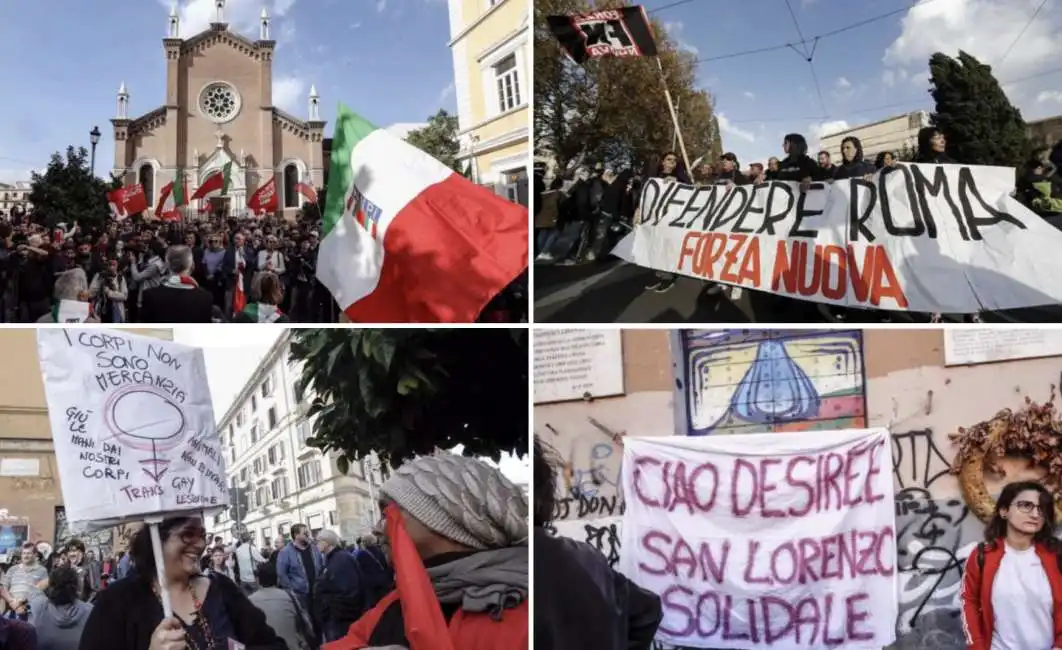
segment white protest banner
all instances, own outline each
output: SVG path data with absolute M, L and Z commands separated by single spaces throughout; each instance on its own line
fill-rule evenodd
M 885 429 L 691 437 L 625 438 L 622 480 L 627 507 L 623 519 L 619 570 L 640 586 L 661 595 L 663 617 L 656 639 L 688 647 L 878 650 L 894 641 L 897 605 L 896 540 L 890 436 Z
M 38 350 L 67 519 L 81 528 L 106 527 L 125 521 L 179 512 L 212 510 L 228 505 L 225 469 L 201 350 L 158 339 L 103 329 L 47 329 L 37 331 Z
M 812 301 L 853 307 L 940 313 L 970 313 L 1062 303 L 1062 284 L 1054 280 L 1062 274 L 1062 234 L 1009 195 L 1014 185 L 1014 170 L 1000 167 L 910 164 L 887 168 L 871 177 L 812 184 L 803 194 L 796 183 L 772 181 L 757 185 L 696 187 L 658 179 L 647 180 L 641 195 L 641 222 L 629 236 L 633 240 L 613 252 L 640 266 Z
M 90 314 L 90 305 L 86 302 L 67 300 L 61 300 L 58 306 L 56 314 L 56 323 L 62 324 L 75 323 L 84 323 L 88 318 Z

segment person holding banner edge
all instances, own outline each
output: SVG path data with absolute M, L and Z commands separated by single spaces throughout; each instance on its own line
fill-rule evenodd
M 132 539 L 129 552 L 137 569 L 136 575 L 119 581 L 99 594 L 82 636 L 78 650 L 229 650 L 232 646 L 249 650 L 286 650 L 286 644 L 266 622 L 265 616 L 229 578 L 220 575 L 202 576 L 199 561 L 206 547 L 206 530 L 198 516 L 179 516 L 166 519 L 157 525 L 162 551 L 160 564 L 152 549 L 151 531 L 156 525 L 143 526 Z M 163 601 L 172 603 L 173 615 L 165 617 Z M 160 585 L 159 575 L 166 585 Z
M 1006 484 L 998 498 L 995 515 L 986 528 L 985 539 L 967 558 L 960 597 L 963 630 L 969 650 L 1062 650 L 1062 544 L 1053 536 L 1056 527 L 1054 498 L 1047 488 L 1034 480 Z
M 678 154 L 673 151 L 667 151 L 662 155 L 654 173 L 652 177 L 688 184 L 692 183 L 688 173 L 679 163 Z M 662 271 L 656 271 L 656 280 L 645 287 L 646 291 L 654 291 L 660 293 L 664 293 L 672 288 L 677 278 L 676 274 Z

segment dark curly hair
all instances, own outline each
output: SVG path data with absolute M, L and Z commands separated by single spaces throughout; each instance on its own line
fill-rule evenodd
M 81 588 L 81 580 L 76 570 L 68 566 L 60 566 L 50 571 L 48 578 L 48 585 L 44 592 L 49 601 L 58 606 L 68 605 L 76 601 Z
M 534 494 L 533 515 L 533 526 L 538 527 L 547 527 L 551 524 L 555 507 L 556 475 L 555 469 L 546 450 L 547 445 L 536 436 L 534 440 L 533 467 Z
M 133 536 L 129 546 L 129 555 L 137 570 L 135 575 L 139 578 L 150 582 L 156 579 L 156 559 L 154 555 L 150 532 L 150 526 L 144 524 Z M 159 524 L 159 533 L 163 545 L 176 532 L 191 521 L 200 521 L 198 516 L 182 516 L 167 519 Z

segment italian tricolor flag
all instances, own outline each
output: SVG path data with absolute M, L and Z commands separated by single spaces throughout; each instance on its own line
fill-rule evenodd
M 191 198 L 192 201 L 215 196 L 226 196 L 230 187 L 232 162 L 228 162 L 220 169 L 215 170 L 208 175 L 202 182 Z
M 183 170 L 179 169 L 176 176 L 178 182 L 172 181 L 161 188 L 158 203 L 155 210 L 156 217 L 165 220 L 175 220 L 180 219 L 179 208 L 188 204 L 187 183 L 184 177 Z
M 341 104 L 338 111 L 318 262 L 318 276 L 352 322 L 473 322 L 488 302 L 518 276 L 528 265 L 528 210 L 474 184 L 419 149 L 373 125 Z

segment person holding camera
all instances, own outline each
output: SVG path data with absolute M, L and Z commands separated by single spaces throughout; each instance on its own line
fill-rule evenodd
M 119 261 L 115 258 L 109 258 L 101 272 L 94 277 L 89 286 L 89 298 L 95 312 L 103 323 L 126 323 L 126 301 L 128 297 L 128 289 L 124 275 L 119 272 Z

